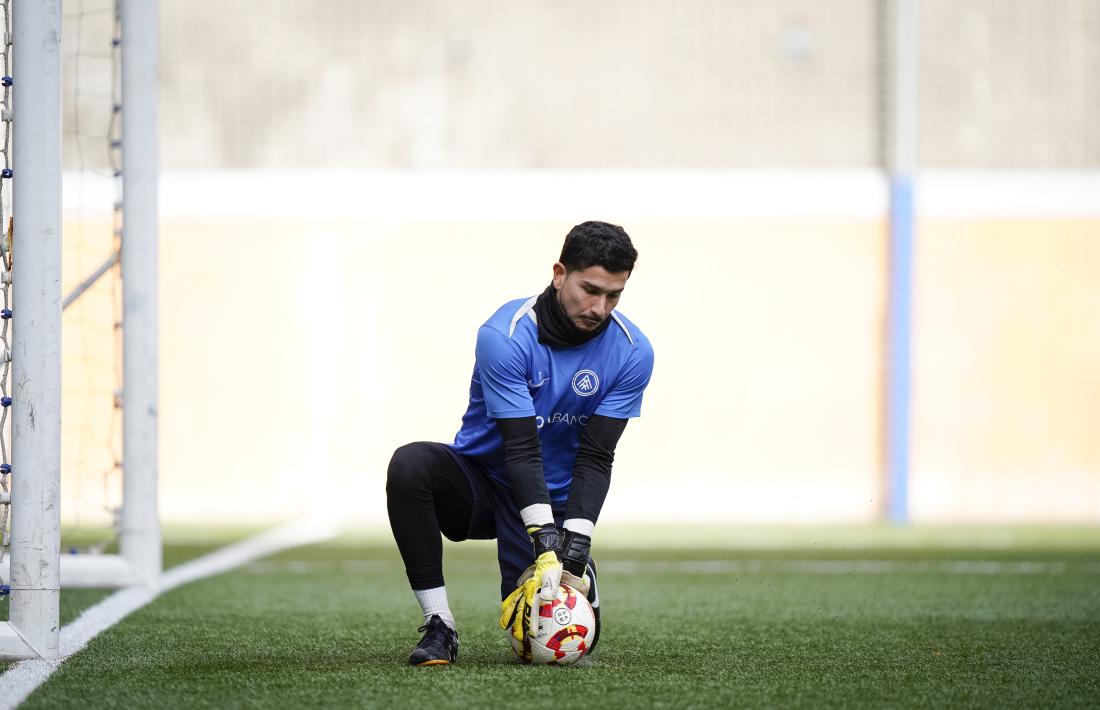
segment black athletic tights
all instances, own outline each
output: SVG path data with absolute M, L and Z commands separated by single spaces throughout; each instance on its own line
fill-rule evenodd
M 458 463 L 441 444 L 430 442 L 417 442 L 403 446 L 395 451 L 388 468 L 386 489 L 388 514 L 392 531 L 402 557 L 412 589 L 421 590 L 444 586 L 441 533 L 454 542 L 480 536 L 474 522 L 476 507 L 468 480 Z M 492 537 L 491 531 L 486 531 L 486 537 Z

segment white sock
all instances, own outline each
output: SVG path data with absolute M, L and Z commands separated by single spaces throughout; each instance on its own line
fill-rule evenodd
M 452 629 L 456 629 L 454 617 L 449 607 L 445 586 L 424 590 L 412 590 L 424 613 L 425 622 L 429 621 L 433 615 L 438 615 Z

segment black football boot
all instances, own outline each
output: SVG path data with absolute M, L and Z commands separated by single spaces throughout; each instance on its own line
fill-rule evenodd
M 458 633 L 445 623 L 439 615 L 433 615 L 427 623 L 417 630 L 425 634 L 409 656 L 409 663 L 419 666 L 442 665 L 453 663 L 457 658 L 459 645 Z

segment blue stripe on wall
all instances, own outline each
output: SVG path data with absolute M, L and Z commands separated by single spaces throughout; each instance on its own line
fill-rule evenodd
M 914 229 L 913 188 L 911 176 L 902 174 L 890 176 L 889 312 L 888 316 L 886 424 L 887 512 L 890 522 L 902 525 L 908 521 L 908 486 L 910 457 L 911 363 L 912 277 Z

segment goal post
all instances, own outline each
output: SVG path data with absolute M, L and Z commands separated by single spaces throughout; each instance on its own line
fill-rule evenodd
M 120 250 L 63 299 L 61 294 L 62 170 L 62 23 L 61 0 L 0 0 L 0 5 L 12 12 L 12 41 L 4 47 L 9 56 L 18 52 L 12 73 L 15 110 L 6 127 L 14 137 L 12 174 L 5 178 L 14 196 L 14 270 L 2 274 L 13 295 L 12 344 L 0 355 L 11 358 L 11 440 L 10 493 L 0 493 L 0 502 L 10 513 L 7 555 L 0 548 L 0 581 L 10 586 L 9 620 L 0 622 L 0 659 L 57 658 L 59 651 L 59 601 L 61 588 L 115 588 L 139 585 L 156 588 L 161 581 L 162 555 L 158 503 L 158 184 L 159 3 L 155 0 L 117 0 L 123 42 L 114 39 L 121 62 L 121 105 L 112 108 L 121 118 L 122 237 Z M 117 516 L 119 554 L 61 554 L 60 524 L 61 414 L 61 311 L 110 270 L 117 259 L 122 271 L 122 504 Z
M 159 2 L 155 0 L 117 0 L 121 36 L 114 37 L 121 60 L 121 130 L 122 234 L 120 254 L 115 255 L 122 266 L 122 502 L 117 517 L 119 553 L 61 555 L 61 583 L 63 588 L 117 588 L 135 585 L 156 587 L 162 570 L 162 547 L 158 500 L 158 242 L 158 194 Z M 103 266 L 113 265 L 112 257 Z
M 12 348 L 4 356 L 11 359 L 11 448 L 10 619 L 0 626 L 0 658 L 57 657 L 59 650 L 60 544 L 61 360 L 61 7 L 60 0 L 9 3 L 12 13 L 12 43 L 20 48 L 11 65 L 18 98 L 13 103 L 14 144 L 12 148 L 12 172 L 2 179 L 12 180 L 14 222 L 11 271 L 12 303 Z
M 124 41 L 122 51 L 123 221 L 122 260 L 123 278 L 123 496 L 119 550 L 132 569 L 136 581 L 151 587 L 161 573 L 162 555 L 157 496 L 158 414 L 158 189 L 159 3 L 155 0 L 120 0 Z

